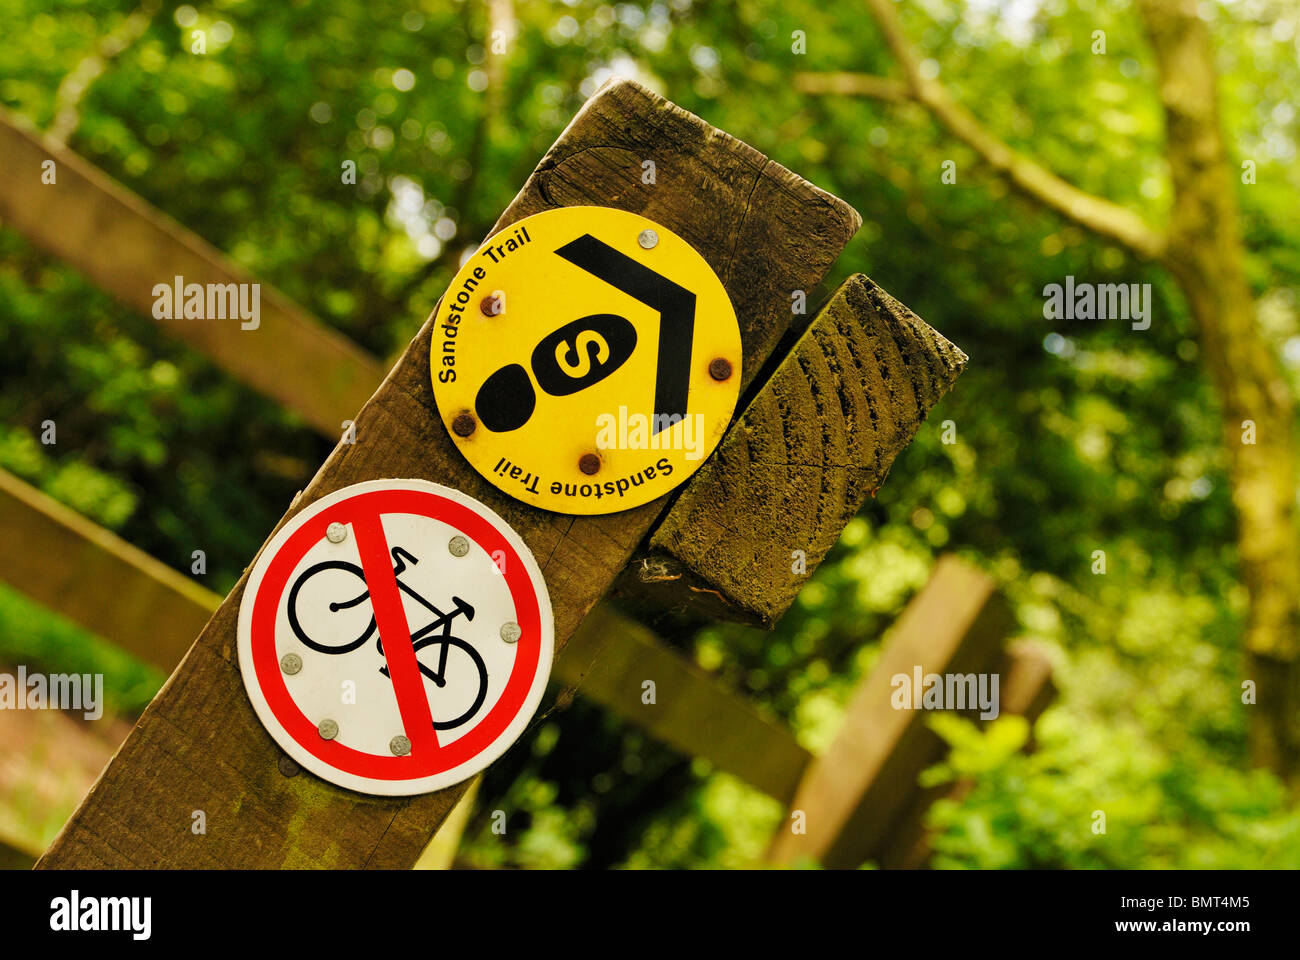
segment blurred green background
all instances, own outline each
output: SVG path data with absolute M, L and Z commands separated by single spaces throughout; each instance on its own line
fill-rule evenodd
M 1053 648 L 1060 697 L 1037 724 L 1038 751 L 1022 754 L 1023 722 L 1008 716 L 983 735 L 960 720 L 939 723 L 954 752 L 930 777 L 975 776 L 968 798 L 934 807 L 938 867 L 1300 867 L 1300 811 L 1275 776 L 1249 766 L 1241 690 L 1244 611 L 1217 400 L 1201 367 L 1192 323 L 1168 275 L 1011 194 L 917 107 L 797 92 L 790 78 L 798 70 L 896 71 L 868 13 L 854 2 L 514 3 L 509 55 L 492 56 L 486 3 L 226 0 L 199 4 L 0 0 L 0 102 L 44 129 L 63 124 L 70 147 L 376 355 L 389 358 L 409 341 L 454 273 L 585 98 L 611 73 L 630 75 L 854 205 L 865 221 L 826 284 L 862 270 L 965 350 L 972 362 L 774 633 L 717 625 L 693 639 L 697 660 L 789 723 L 812 750 L 826 745 L 890 622 L 925 581 L 939 551 L 954 551 L 993 574 L 1014 602 L 1022 633 Z M 192 549 L 208 553 L 207 587 L 225 593 L 330 447 L 299 420 L 229 377 L 0 224 L 0 464 L 188 576 Z M 932 0 L 902 10 L 910 37 L 950 89 L 994 131 L 1076 183 L 1160 221 L 1170 204 L 1155 67 L 1129 3 L 1081 0 L 949 3 Z M 487 775 L 459 860 L 470 867 L 725 867 L 750 865 L 784 816 L 777 802 L 664 747 L 580 699 L 547 719 Z M 1257 184 L 1238 188 L 1260 327 L 1295 388 L 1300 382 L 1300 227 L 1297 223 L 1297 9 L 1291 2 L 1203 3 L 1219 53 L 1223 121 L 1232 154 L 1257 161 Z M 163 678 L 0 585 L 0 661 L 106 672 L 114 710 L 127 717 L 146 705 Z M 1153 284 L 1152 328 L 1139 334 L 1123 322 L 1044 320 L 1042 288 L 1071 274 L 1091 281 Z M 115 30 L 124 40 L 76 99 L 64 80 Z M 502 838 L 489 830 L 493 808 L 519 826 Z M 58 422 L 57 446 L 38 442 L 44 419 Z M 1089 52 L 1096 29 L 1107 31 L 1107 56 Z M 941 421 L 955 421 L 958 443 L 940 443 Z M 959 184 L 941 184 L 940 166 L 953 159 Z M 207 53 L 191 54 L 192 30 L 206 31 Z M 339 182 L 346 159 L 357 163 L 356 185 Z M 1106 551 L 1107 574 L 1091 573 L 1093 551 Z M 1108 814 L 1104 837 L 1090 831 L 1096 809 Z M 807 53 L 792 53 L 793 31 L 805 31 Z

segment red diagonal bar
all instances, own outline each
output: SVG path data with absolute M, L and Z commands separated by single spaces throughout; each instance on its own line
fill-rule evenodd
M 424 750 L 436 750 L 439 746 L 432 724 L 432 718 L 399 589 L 393 572 L 388 545 L 379 514 L 353 517 L 352 525 L 389 673 L 407 737 L 411 742 L 411 756 L 419 754 Z

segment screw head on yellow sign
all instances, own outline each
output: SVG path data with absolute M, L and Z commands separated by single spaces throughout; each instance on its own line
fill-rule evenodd
M 556 209 L 522 219 L 486 241 L 461 268 L 439 306 L 431 343 L 431 374 L 439 412 L 454 442 L 477 471 L 508 495 L 543 509 L 572 514 L 605 514 L 633 508 L 667 493 L 690 476 L 716 447 L 732 417 L 741 380 L 741 341 L 735 313 L 723 285 L 703 257 L 684 240 L 648 218 L 612 208 L 581 206 Z

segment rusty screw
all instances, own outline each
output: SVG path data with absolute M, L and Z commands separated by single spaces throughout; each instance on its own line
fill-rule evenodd
M 484 316 L 490 317 L 499 315 L 504 312 L 504 294 L 500 291 L 496 291 L 484 297 L 480 303 L 480 309 Z
M 728 380 L 732 374 L 732 365 L 726 358 L 718 357 L 710 361 L 708 371 L 713 380 L 721 382 Z
M 458 436 L 463 437 L 468 437 L 475 431 L 477 424 L 474 416 L 468 413 L 460 413 L 452 420 L 452 430 Z
M 578 465 L 581 472 L 587 475 L 594 475 L 599 471 L 601 463 L 599 456 L 591 453 L 586 453 L 580 457 Z

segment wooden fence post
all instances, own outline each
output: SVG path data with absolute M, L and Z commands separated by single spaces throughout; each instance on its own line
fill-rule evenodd
M 942 755 L 943 743 L 925 724 L 926 710 L 893 708 L 891 679 L 897 675 L 977 673 L 994 664 L 1001 643 L 1014 622 L 992 579 L 951 556 L 942 557 L 928 583 L 904 610 L 877 663 L 853 697 L 840 734 L 828 750 L 809 765 L 789 809 L 802 813 L 803 833 L 794 833 L 791 819 L 777 828 L 767 858 L 778 865 L 812 859 L 829 868 L 856 868 L 882 846 L 894 820 L 906 808 L 917 789 L 917 775 Z
M 38 867 L 273 867 L 278 866 L 409 867 L 467 784 L 417 798 L 378 798 L 351 793 L 280 764 L 281 753 L 258 722 L 241 685 L 235 653 L 235 622 L 244 583 L 242 579 L 222 605 Z M 815 286 L 860 222 L 853 210 L 750 148 L 630 81 L 608 83 L 585 105 L 532 175 L 494 229 L 555 206 L 591 203 L 628 209 L 656 220 L 682 236 L 704 256 L 724 283 L 741 323 L 744 384 L 753 378 L 789 323 L 789 291 Z M 356 416 L 357 443 L 339 445 L 289 512 L 353 482 L 389 476 L 426 478 L 463 490 L 491 507 L 518 531 L 543 566 L 555 611 L 557 645 L 562 645 L 610 584 L 664 506 L 662 500 L 621 514 L 585 518 L 546 514 L 504 497 L 455 452 L 434 406 L 427 362 L 432 323 L 428 320 L 388 377 Z M 641 160 L 655 157 L 660 177 L 651 191 L 640 183 Z M 207 835 L 190 834 L 191 813 L 205 811 Z
M 863 499 L 863 491 L 880 478 L 965 360 L 959 351 L 860 275 L 846 281 L 819 312 L 793 355 L 787 358 L 743 419 L 746 440 L 728 446 L 744 468 L 726 477 L 726 488 L 707 484 L 690 488 L 659 526 L 660 543 L 694 528 L 700 508 L 734 492 L 747 507 L 781 507 L 767 518 L 786 540 L 803 545 L 787 573 L 784 551 L 765 551 L 763 570 L 744 570 L 734 540 L 688 570 L 667 548 L 633 563 L 643 583 L 656 609 L 677 595 L 701 607 L 716 598 L 714 614 L 769 623 L 779 616 Z M 785 729 L 762 720 L 743 699 L 716 683 L 649 633 L 611 610 L 598 608 L 571 644 L 579 648 L 556 660 L 555 679 L 577 686 L 587 696 L 691 755 L 702 756 L 784 801 L 789 799 L 808 755 Z M 154 597 L 161 585 L 176 585 L 183 602 L 201 595 L 202 604 L 161 605 L 151 631 L 121 613 L 155 607 L 149 603 L 105 605 L 89 591 L 63 591 L 63 577 L 36 576 L 26 565 L 0 561 L 0 576 L 169 671 L 221 598 L 162 568 L 109 534 L 62 508 L 62 517 L 0 512 L 0 529 L 52 533 L 51 544 L 77 543 L 94 554 L 98 593 L 119 598 Z M 148 312 L 138 270 L 106 270 L 98 249 L 73 240 L 86 225 L 77 220 L 66 232 L 51 224 L 78 209 L 103 210 L 127 239 L 148 236 L 154 264 L 165 272 L 194 272 L 196 251 L 202 276 L 228 278 L 236 268 L 159 212 L 65 149 L 17 128 L 0 111 L 0 135 L 72 169 L 50 217 L 34 217 L 30 196 L 0 197 L 0 208 L 13 208 L 30 238 L 67 259 L 124 301 Z M 290 332 L 310 366 L 327 374 L 294 381 L 294 388 L 276 396 L 326 432 L 355 410 L 337 384 L 379 382 L 378 365 L 358 349 L 322 355 L 315 348 L 338 338 L 291 304 L 290 326 L 267 330 L 272 340 Z M 174 331 L 258 389 L 283 388 L 281 349 L 244 351 L 239 330 L 186 325 Z M 773 438 L 808 434 L 792 413 L 819 415 L 834 427 L 827 449 L 797 452 L 809 458 L 792 484 L 779 475 L 785 464 L 751 462 L 760 443 L 771 449 Z M 632 673 L 657 676 L 672 692 L 673 710 L 647 712 L 625 688 Z M 733 718 L 738 730 L 721 737 L 697 720 L 704 716 Z M 605 662 L 592 666 L 586 652 L 598 632 Z M 864 408 L 871 417 L 887 416 L 865 433 L 857 428 Z M 866 362 L 852 356 L 873 342 L 886 346 Z M 784 486 L 803 492 L 803 496 L 771 496 Z M 839 406 L 841 415 L 826 417 L 828 400 Z M 741 598 L 723 599 L 723 583 Z M 817 365 L 817 378 L 808 379 L 808 364 Z M 901 403 L 890 382 L 904 386 Z M 758 736 L 749 750 L 735 745 Z M 813 468 L 818 453 L 828 468 Z M 94 611 L 90 621 L 76 615 Z
M 880 845 L 867 855 L 884 869 L 917 869 L 925 866 L 931 854 L 933 835 L 924 822 L 930 807 L 940 799 L 959 801 L 968 795 L 973 785 L 966 781 L 924 788 L 917 785 L 906 807 L 886 832 Z M 1050 662 L 1044 652 L 1028 642 L 1011 644 L 993 669 L 1001 678 L 1001 713 L 1022 716 L 1032 726 L 1055 695 Z M 1032 737 L 1025 749 L 1032 749 Z

